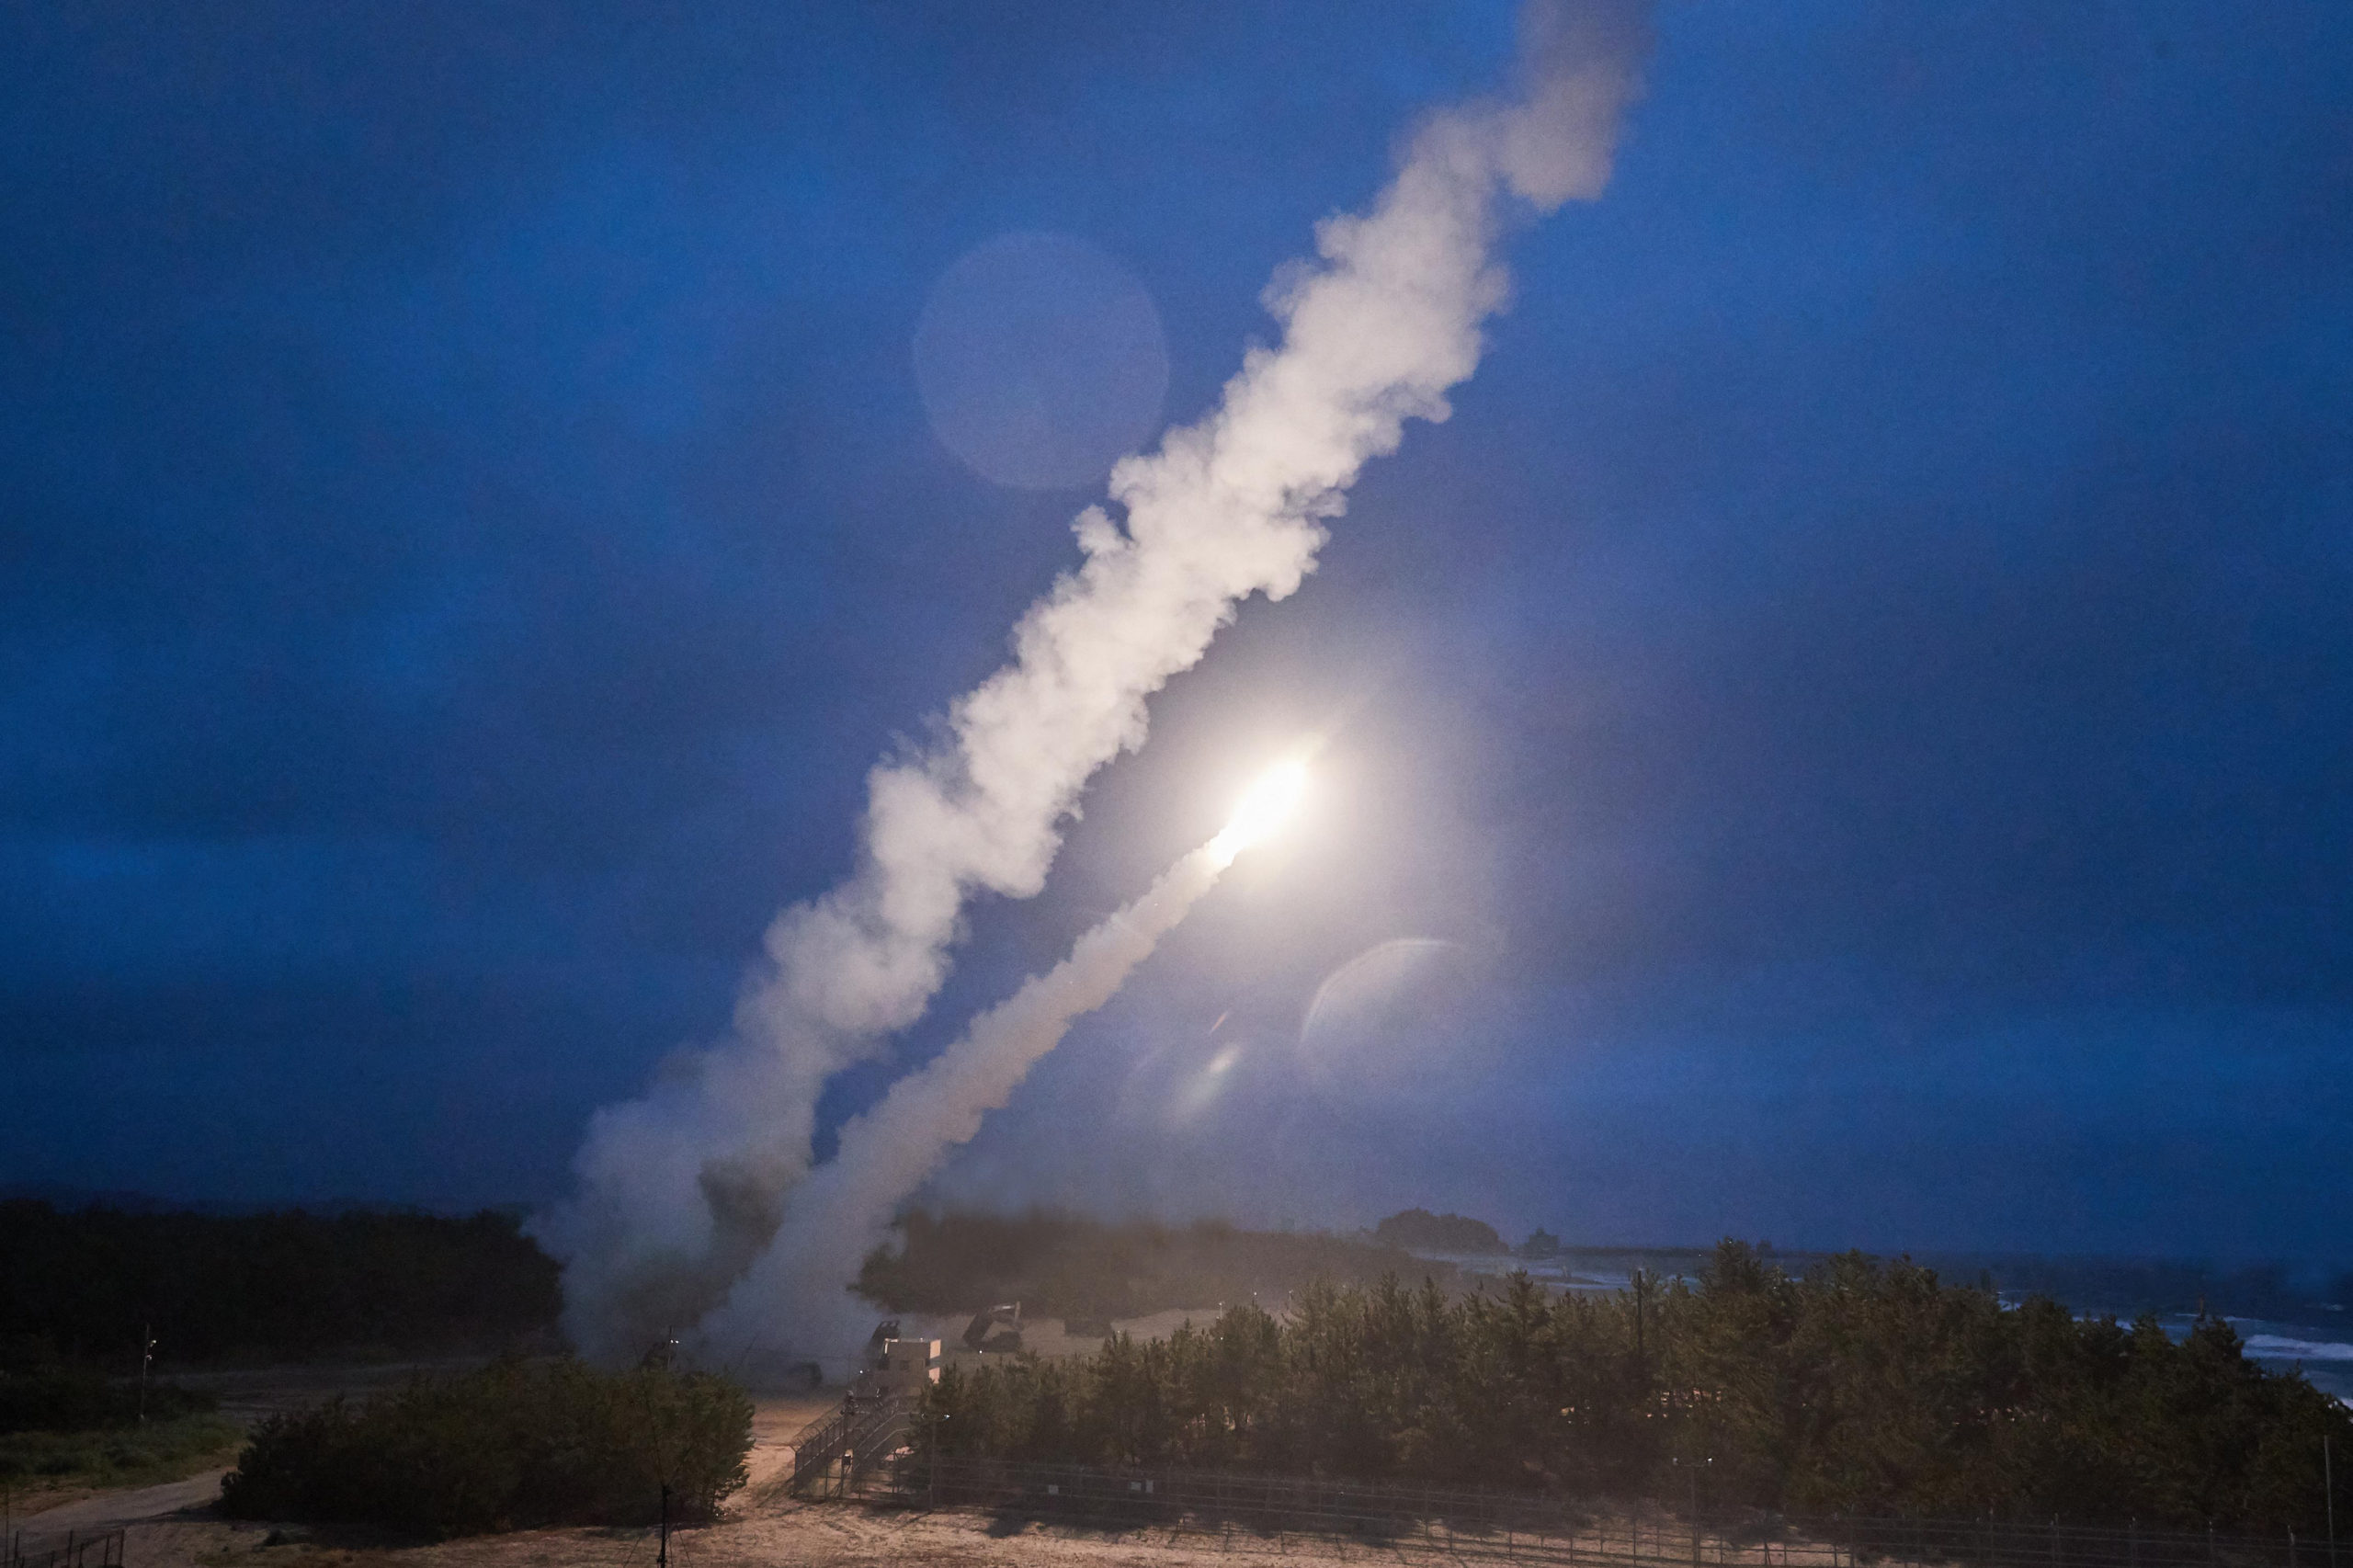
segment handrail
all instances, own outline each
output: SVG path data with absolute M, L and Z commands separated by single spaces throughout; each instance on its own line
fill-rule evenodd
M 792 1454 L 787 1489 L 799 1490 L 814 1473 L 832 1473 L 832 1468 L 847 1456 L 854 1471 L 865 1469 L 891 1451 L 882 1445 L 912 1428 L 915 1401 L 901 1394 L 872 1402 L 847 1396 L 839 1408 L 812 1423 L 791 1440 Z
M 866 1470 L 895 1449 L 899 1440 L 914 1429 L 915 1401 L 904 1396 L 894 1396 L 884 1401 L 858 1425 L 846 1439 L 855 1470 Z

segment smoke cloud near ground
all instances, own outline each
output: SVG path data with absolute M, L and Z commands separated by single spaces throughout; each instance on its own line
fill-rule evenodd
M 1191 852 L 1165 871 L 1147 892 L 1082 936 L 1067 959 L 975 1019 L 965 1033 L 924 1068 L 897 1081 L 876 1107 L 843 1127 L 837 1154 L 795 1187 L 774 1241 L 706 1325 L 706 1341 L 719 1357 L 782 1334 L 796 1346 L 825 1353 L 864 1338 L 872 1316 L 847 1290 L 869 1252 L 887 1239 L 889 1222 L 899 1202 L 931 1176 L 950 1151 L 972 1139 L 987 1111 L 1003 1106 L 1033 1063 L 1058 1045 L 1074 1020 L 1103 1006 L 1230 865 L 1234 852 L 1220 839 Z
M 1027 898 L 1040 891 L 1079 791 L 1097 769 L 1145 739 L 1147 697 L 1196 662 L 1250 594 L 1280 599 L 1300 586 L 1364 462 L 1397 449 L 1407 418 L 1446 419 L 1446 393 L 1476 369 L 1483 324 L 1507 295 L 1493 246 L 1514 199 L 1541 213 L 1602 190 L 1648 32 L 1639 8 L 1608 4 L 1530 7 L 1517 96 L 1435 113 L 1407 140 L 1397 174 L 1365 214 L 1330 217 L 1317 227 L 1318 260 L 1284 267 L 1265 298 L 1284 329 L 1279 347 L 1252 349 L 1211 415 L 1113 469 L 1110 505 L 1087 507 L 1073 526 L 1085 562 L 1029 608 L 1013 631 L 1013 660 L 949 708 L 940 745 L 878 766 L 870 776 L 859 868 L 839 887 L 778 917 L 726 1040 L 675 1058 L 643 1096 L 597 1114 L 574 1164 L 577 1190 L 538 1228 L 565 1267 L 565 1329 L 587 1355 L 617 1358 L 698 1321 L 751 1270 L 729 1316 L 824 1296 L 847 1280 L 832 1247 L 803 1259 L 820 1210 L 861 1215 L 896 1201 L 932 1167 L 936 1127 L 975 1119 L 990 1101 L 867 1118 L 873 1150 L 807 1181 L 817 1099 L 825 1080 L 920 1017 L 945 978 L 967 896 L 979 890 Z M 955 1069 L 910 1080 L 909 1096 L 949 1093 L 962 1080 Z M 891 1129 L 921 1122 L 906 1149 L 884 1148 Z M 847 1194 L 856 1171 L 875 1185 Z

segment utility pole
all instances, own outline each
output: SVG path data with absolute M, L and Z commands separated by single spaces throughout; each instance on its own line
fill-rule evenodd
M 659 1546 L 657 1560 L 658 1568 L 668 1568 L 667 1545 L 670 1488 L 665 1481 L 661 1485 L 660 1499 Z
M 149 1370 L 156 1343 L 152 1335 L 152 1324 L 142 1324 L 142 1338 L 138 1402 L 138 1423 L 143 1426 L 145 1419 L 145 1404 Z
M 2330 1435 L 2324 1433 L 2324 1479 L 2327 1525 L 2330 1568 L 2336 1568 L 2336 1538 L 2335 1526 L 2332 1440 Z

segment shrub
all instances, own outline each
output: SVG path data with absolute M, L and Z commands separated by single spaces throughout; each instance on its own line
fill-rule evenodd
M 415 1381 L 401 1391 L 359 1406 L 342 1401 L 263 1421 L 223 1484 L 221 1510 L 229 1517 L 375 1524 L 436 1537 L 563 1524 L 640 1525 L 656 1520 L 666 1483 L 673 1521 L 706 1520 L 745 1481 L 753 1407 L 740 1390 L 714 1376 L 652 1368 L 609 1374 L 564 1359 L 538 1365 L 507 1360 L 469 1376 Z

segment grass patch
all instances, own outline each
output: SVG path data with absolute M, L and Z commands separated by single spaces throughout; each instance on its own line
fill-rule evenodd
M 244 1435 L 237 1424 L 216 1415 L 199 1414 L 125 1427 L 74 1432 L 25 1431 L 0 1434 L 0 1480 L 15 1494 L 17 1510 L 49 1501 L 54 1494 L 160 1483 L 183 1479 L 202 1470 L 209 1460 L 227 1464 Z
M 147 1424 L 210 1413 L 217 1409 L 219 1400 L 210 1394 L 164 1381 L 152 1382 L 144 1393 L 130 1380 L 106 1377 L 93 1369 L 42 1357 L 29 1362 L 18 1357 L 13 1366 L 0 1359 L 0 1435 L 39 1430 L 58 1433 L 124 1430 L 141 1426 L 142 1411 Z

